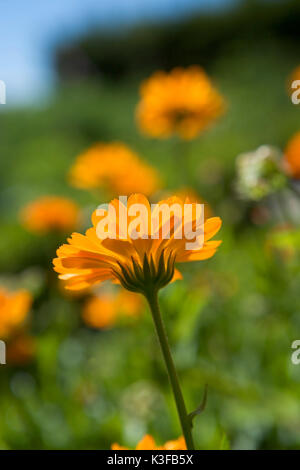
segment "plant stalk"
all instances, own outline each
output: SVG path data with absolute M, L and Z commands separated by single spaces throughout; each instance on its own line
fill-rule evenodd
M 157 292 L 155 291 L 147 294 L 146 297 L 150 307 L 160 345 L 166 366 L 174 397 L 183 433 L 188 450 L 194 450 L 194 446 L 191 428 L 191 423 L 187 413 L 185 404 L 173 359 L 171 353 L 166 332 L 160 311 Z

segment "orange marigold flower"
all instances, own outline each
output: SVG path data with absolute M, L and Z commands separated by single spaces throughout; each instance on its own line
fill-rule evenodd
M 187 450 L 186 444 L 184 438 L 182 436 L 175 440 L 168 441 L 162 446 L 157 446 L 154 439 L 151 435 L 145 435 L 138 443 L 135 450 Z M 115 442 L 111 447 L 112 450 L 130 450 L 129 448 L 121 446 Z
M 30 362 L 34 355 L 35 354 L 36 346 L 34 338 L 25 333 L 21 333 L 10 341 L 7 346 L 6 359 L 7 357 L 7 363 L 11 365 L 22 365 Z
M 114 195 L 128 195 L 132 193 L 141 191 L 148 196 L 155 192 L 159 186 L 159 179 L 157 171 L 149 165 L 142 161 L 138 155 L 123 143 L 116 142 L 110 143 L 97 143 L 79 156 L 70 170 L 70 181 L 74 186 L 85 189 L 102 188 Z
M 103 294 L 100 296 L 95 296 L 88 298 L 84 306 L 82 315 L 83 319 L 88 326 L 95 328 L 110 328 L 116 324 L 120 316 L 137 316 L 141 312 L 142 306 L 142 298 L 124 290 L 120 290 L 117 295 L 110 293 Z
M 183 436 L 182 436 L 175 440 L 173 440 L 167 441 L 162 448 L 164 450 L 187 450 L 186 444 Z
M 0 289 L 0 339 L 5 339 L 9 338 L 22 328 L 27 316 L 32 303 L 32 298 L 29 292 L 25 290 L 19 290 L 14 292 L 10 292 L 2 287 Z
M 156 72 L 148 79 L 143 82 L 140 90 L 141 100 L 137 108 L 137 120 L 141 130 L 152 137 L 161 138 L 165 138 L 175 134 L 179 135 L 183 139 L 193 139 L 206 128 L 224 112 L 225 106 L 224 100 L 214 87 L 203 69 L 197 66 L 192 66 L 186 69 L 180 68 L 175 68 L 169 73 L 161 71 Z
M 292 177 L 297 179 L 300 178 L 300 132 L 298 132 L 290 139 L 284 152 L 284 162 L 286 166 L 287 171 Z
M 29 230 L 35 233 L 46 233 L 52 231 L 61 231 L 63 232 L 74 229 L 78 221 L 79 210 L 77 205 L 73 201 L 66 198 L 54 196 L 45 196 L 47 197 L 42 197 L 30 203 L 24 207 L 21 213 L 21 219 L 25 227 Z
M 145 294 L 145 290 L 151 287 L 156 291 L 182 275 L 175 269 L 175 263 L 203 260 L 213 256 L 221 242 L 209 240 L 219 231 L 221 224 L 221 219 L 217 217 L 207 219 L 202 226 L 204 241 L 199 249 L 187 249 L 186 244 L 193 241 L 186 236 L 183 226 L 189 222 L 191 227 L 196 227 L 195 211 L 193 210 L 190 217 L 179 219 L 172 213 L 174 206 L 183 209 L 184 203 L 181 199 L 174 197 L 159 202 L 152 211 L 148 199 L 140 194 L 130 195 L 126 206 L 122 205 L 121 201 L 115 199 L 110 204 L 114 209 L 117 221 L 121 220 L 121 213 L 127 217 L 127 232 L 123 234 L 118 224 L 118 234 L 111 234 L 111 238 L 99 239 L 97 225 L 111 217 L 113 212 L 107 211 L 100 217 L 96 210 L 92 216 L 93 227 L 87 230 L 85 235 L 73 233 L 67 244 L 62 245 L 57 252 L 57 257 L 54 261 L 54 269 L 59 273 L 59 277 L 65 281 L 66 289 L 83 289 L 97 283 L 107 280 L 118 281 L 128 290 Z M 164 216 L 155 230 L 154 237 L 151 222 L 153 215 L 161 214 L 161 209 L 169 208 L 169 214 Z M 146 213 L 141 214 L 137 228 L 137 218 L 130 215 L 137 204 L 142 205 L 145 209 Z M 168 225 L 171 230 L 168 239 L 164 236 L 163 231 Z M 181 238 L 177 239 L 180 232 Z

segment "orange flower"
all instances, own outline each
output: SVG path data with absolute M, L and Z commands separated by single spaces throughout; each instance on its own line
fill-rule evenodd
M 21 334 L 17 336 L 10 341 L 7 346 L 7 354 L 6 352 L 7 363 L 11 365 L 22 365 L 28 363 L 33 357 L 36 349 L 35 344 L 34 338 L 25 333 L 21 333 Z
M 29 230 L 35 233 L 45 233 L 58 230 L 63 232 L 68 230 L 72 230 L 76 225 L 78 218 L 79 210 L 76 204 L 72 201 L 66 198 L 51 196 L 45 196 L 47 197 L 42 197 L 28 204 L 21 212 L 21 219 L 25 227 Z
M 300 131 L 292 137 L 288 143 L 284 153 L 284 162 L 287 168 L 287 171 L 292 177 L 297 179 L 300 178 Z
M 187 450 L 186 444 L 184 439 L 181 435 L 177 440 L 172 440 L 167 442 L 162 446 L 157 446 L 152 436 L 150 435 L 145 435 L 137 445 L 135 450 Z M 129 448 L 121 446 L 115 442 L 111 447 L 112 450 L 130 450 Z
M 130 292 L 122 290 L 116 295 L 109 293 L 98 296 L 93 296 L 86 301 L 83 311 L 83 319 L 88 326 L 95 328 L 109 328 L 115 325 L 120 316 L 136 316 L 141 312 L 142 306 L 141 297 L 137 296 Z
M 102 188 L 109 191 L 112 195 L 129 195 L 130 193 L 142 191 L 145 195 L 150 195 L 159 187 L 159 179 L 156 170 L 141 160 L 137 154 L 124 144 L 119 142 L 113 142 L 111 143 L 100 143 L 96 144 L 79 156 L 70 171 L 70 180 L 73 185 L 80 188 Z
M 95 210 L 92 217 L 93 227 L 87 230 L 85 235 L 73 233 L 67 244 L 62 245 L 57 252 L 57 257 L 54 261 L 54 268 L 65 282 L 68 289 L 82 289 L 105 280 L 119 281 L 127 290 L 144 293 L 151 287 L 156 291 L 182 275 L 175 269 L 175 263 L 203 260 L 213 256 L 221 242 L 209 240 L 219 231 L 222 221 L 217 217 L 207 219 L 201 227 L 204 234 L 204 244 L 196 249 L 187 249 L 186 244 L 192 243 L 192 239 L 186 237 L 185 230 L 187 222 L 194 228 L 196 222 L 194 209 L 189 217 L 181 218 L 175 217 L 173 212 L 175 207 L 183 209 L 184 203 L 181 199 L 173 197 L 161 202 L 152 210 L 146 197 L 140 194 L 130 195 L 126 208 L 116 199 L 111 202 L 111 206 L 115 211 L 117 223 L 122 219 L 122 213 L 127 219 L 127 230 L 123 234 L 119 225 L 117 225 L 118 233 L 110 233 L 111 238 L 102 239 L 98 237 L 98 225 L 113 218 L 113 211 L 106 211 L 100 217 Z M 166 208 L 168 209 L 153 233 L 152 218 Z M 136 204 L 141 205 L 146 211 L 138 219 L 130 215 Z M 170 234 L 168 238 L 164 235 L 163 231 L 169 224 Z
M 211 123 L 224 112 L 225 105 L 222 97 L 213 86 L 210 80 L 202 68 L 196 66 L 192 66 L 186 69 L 180 68 L 175 68 L 169 73 L 161 71 L 156 72 L 148 79 L 143 82 L 140 90 L 141 96 L 141 100 L 137 108 L 137 120 L 141 130 L 152 137 L 161 138 L 169 137 L 174 134 L 178 135 L 183 139 L 193 139 L 199 134 Z
M 177 438 L 179 439 L 167 441 L 162 448 L 164 450 L 187 450 L 186 444 L 184 439 L 182 435 L 181 437 Z
M 23 325 L 27 317 L 32 302 L 32 298 L 30 294 L 25 290 L 20 290 L 12 293 L 1 287 L 0 290 L 0 339 L 5 339 L 9 338 L 17 332 Z

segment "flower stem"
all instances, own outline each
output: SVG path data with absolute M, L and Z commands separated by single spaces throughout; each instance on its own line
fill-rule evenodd
M 194 446 L 191 428 L 191 423 L 188 416 L 177 374 L 173 359 L 171 354 L 167 336 L 160 311 L 157 292 L 154 291 L 147 294 L 146 297 L 150 307 L 156 330 L 160 345 L 167 369 L 173 393 L 179 417 L 183 433 L 188 450 L 194 450 Z

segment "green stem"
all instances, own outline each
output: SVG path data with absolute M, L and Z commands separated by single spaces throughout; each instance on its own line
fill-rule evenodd
M 194 450 L 194 446 L 191 429 L 191 423 L 187 413 L 175 366 L 171 353 L 165 328 L 162 319 L 159 306 L 157 292 L 154 291 L 147 294 L 146 297 L 150 307 L 156 330 L 160 345 L 167 369 L 173 393 L 179 417 L 183 433 L 188 450 Z

